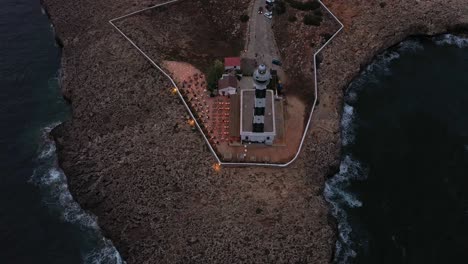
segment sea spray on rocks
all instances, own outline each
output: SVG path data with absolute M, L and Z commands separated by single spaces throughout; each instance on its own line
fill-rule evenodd
M 30 181 L 33 184 L 39 187 L 43 192 L 43 201 L 50 209 L 52 213 L 59 214 L 63 221 L 70 223 L 79 228 L 87 244 L 89 243 L 91 247 L 83 247 L 82 258 L 84 263 L 89 264 L 101 263 L 118 264 L 125 263 L 111 241 L 105 238 L 102 234 L 97 223 L 97 218 L 93 215 L 83 210 L 75 200 L 69 191 L 66 177 L 62 170 L 58 167 L 56 153 L 56 147 L 54 142 L 49 136 L 50 131 L 60 123 L 55 123 L 43 129 L 42 134 L 42 138 L 37 157 L 37 167 L 34 171 Z
M 424 47 L 420 41 L 416 39 L 411 39 L 407 40 L 398 44 L 398 52 L 402 53 L 403 52 L 415 52 L 419 51 L 424 50 Z
M 446 45 L 444 46 L 450 45 L 454 45 L 458 47 L 459 48 L 464 48 L 468 47 L 468 38 L 466 38 L 450 34 L 443 34 L 445 35 L 438 36 L 433 39 L 436 44 L 439 45 Z
M 325 199 L 328 201 L 331 206 L 332 215 L 337 219 L 339 232 L 336 246 L 335 261 L 338 263 L 347 263 L 351 258 L 355 257 L 356 253 L 353 249 L 354 244 L 350 236 L 352 229 L 348 221 L 348 217 L 345 209 L 348 208 L 362 207 L 362 202 L 357 197 L 347 190 L 352 180 L 364 180 L 366 177 L 366 173 L 361 164 L 350 156 L 348 155 L 344 157 L 341 163 L 339 172 L 326 182 L 324 192 Z
M 324 194 L 326 200 L 331 206 L 332 215 L 337 219 L 339 232 L 336 244 L 335 262 L 340 264 L 349 263 L 356 255 L 355 247 L 357 242 L 351 238 L 352 228 L 347 213 L 347 209 L 361 207 L 363 203 L 349 189 L 352 180 L 366 180 L 367 171 L 361 162 L 355 159 L 347 150 L 354 143 L 355 137 L 355 125 L 356 119 L 354 106 L 362 85 L 368 82 L 375 83 L 379 83 L 379 76 L 387 76 L 392 74 L 389 67 L 392 62 L 400 58 L 400 53 L 406 51 L 413 52 L 424 48 L 417 40 L 408 40 L 410 41 L 399 43 L 397 50 L 389 50 L 377 56 L 375 61 L 366 67 L 363 73 L 349 85 L 346 93 L 341 122 L 342 131 L 341 136 L 345 155 L 341 162 L 339 172 L 327 181 L 325 185 Z M 362 244 L 366 241 L 358 241 Z
M 339 172 L 327 181 L 324 194 L 331 207 L 331 213 L 336 217 L 338 225 L 338 238 L 336 244 L 335 263 L 351 263 L 357 260 L 361 261 L 367 258 L 366 254 L 377 254 L 369 248 L 376 248 L 368 241 L 376 241 L 375 234 L 360 222 L 362 218 L 367 216 L 357 212 L 373 207 L 384 207 L 383 211 L 389 210 L 391 200 L 379 201 L 378 202 L 366 200 L 366 193 L 360 192 L 364 196 L 357 196 L 358 190 L 365 182 L 359 183 L 355 181 L 365 180 L 368 174 L 367 167 L 373 163 L 366 164 L 367 160 L 360 160 L 361 156 L 351 150 L 361 136 L 355 132 L 362 126 L 368 126 L 366 119 L 360 120 L 363 109 L 358 107 L 357 101 L 364 84 L 374 91 L 384 89 L 383 80 L 392 75 L 392 62 L 397 62 L 401 55 L 408 54 L 414 58 L 420 59 L 420 52 L 434 48 L 434 44 L 442 46 L 452 46 L 460 48 L 468 48 L 468 39 L 451 35 L 442 35 L 436 37 L 417 39 L 410 39 L 395 46 L 391 49 L 376 57 L 375 61 L 355 80 L 350 84 L 345 96 L 345 100 L 341 122 L 343 154 Z M 408 249 L 405 245 L 404 233 L 390 233 L 388 237 L 397 252 L 392 256 L 395 260 L 400 254 L 402 259 L 406 259 Z M 424 45 L 427 40 L 433 41 L 429 46 Z M 416 102 L 402 105 L 414 106 Z M 466 143 L 463 144 L 464 150 L 468 150 Z M 444 180 L 448 183 L 449 175 Z M 386 93 L 382 90 L 379 95 Z M 381 237 L 379 239 L 386 239 L 387 237 Z M 400 111 L 406 111 L 403 107 Z M 395 122 L 399 120 L 394 118 Z
M 343 146 L 347 146 L 352 142 L 354 141 L 354 131 L 352 126 L 353 122 L 354 112 L 354 108 L 350 105 L 346 103 L 345 102 L 341 123 L 341 127 L 346 129 L 342 129 L 342 144 Z

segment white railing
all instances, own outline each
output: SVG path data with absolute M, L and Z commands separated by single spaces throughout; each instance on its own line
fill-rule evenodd
M 177 93 L 198 128 L 212 153 L 215 157 L 218 164 L 228 166 L 257 166 L 280 167 L 286 167 L 293 163 L 298 157 L 302 149 L 308 129 L 309 129 L 312 118 L 316 105 L 318 96 L 317 65 L 316 57 L 344 27 L 340 20 L 319 0 L 318 1 L 333 17 L 340 25 L 340 27 L 313 55 L 314 71 L 315 97 L 313 105 L 298 149 L 294 157 L 289 162 L 281 164 L 277 163 L 270 163 L 226 162 L 221 161 L 216 152 L 213 148 L 198 122 L 187 103 L 185 101 L 178 87 L 173 79 L 140 48 L 123 32 L 114 24 L 114 22 L 137 14 L 145 11 L 183 0 L 173 0 L 136 11 L 110 20 L 109 23 L 143 55 L 149 62 L 166 76 L 171 82 L 173 86 L 177 88 Z

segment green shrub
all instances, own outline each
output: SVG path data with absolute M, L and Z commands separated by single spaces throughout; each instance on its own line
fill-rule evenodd
M 284 14 L 286 11 L 286 4 L 282 1 L 280 0 L 276 2 L 274 9 L 275 13 L 278 15 Z
M 216 89 L 217 89 L 218 80 L 222 77 L 222 75 L 224 72 L 224 66 L 222 62 L 218 60 L 215 60 L 213 64 L 208 68 L 207 73 L 207 83 L 208 89 L 211 93 L 212 92 Z
M 310 0 L 306 2 L 302 2 L 295 0 L 286 0 L 290 5 L 293 8 L 304 11 L 308 11 L 317 9 L 321 6 L 319 2 L 316 0 Z
M 241 22 L 245 22 L 244 23 L 248 21 L 249 20 L 249 16 L 246 14 L 242 14 L 240 17 Z
M 311 14 L 309 14 L 305 15 L 303 20 L 304 24 L 308 25 L 319 26 L 323 20 L 322 17 L 314 15 L 312 12 Z
M 290 22 L 294 22 L 297 21 L 297 17 L 293 15 L 291 15 L 288 17 L 288 21 Z
M 316 9 L 315 11 L 314 9 L 314 14 L 317 16 L 322 17 L 323 15 L 322 11 L 320 10 L 322 9 Z
M 323 33 L 319 35 L 325 40 L 325 42 L 329 40 L 332 36 L 331 34 L 327 33 Z

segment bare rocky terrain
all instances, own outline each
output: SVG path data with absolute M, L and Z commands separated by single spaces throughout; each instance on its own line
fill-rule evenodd
M 238 56 L 243 48 L 247 23 L 240 23 L 240 17 L 248 7 L 249 0 L 232 1 L 229 5 L 216 4 L 212 1 L 203 0 L 199 1 L 189 1 L 185 0 L 142 12 L 135 15 L 115 22 L 117 26 L 152 58 L 157 61 L 167 60 L 188 62 L 204 72 L 215 59 L 222 59 L 226 57 Z M 224 12 L 222 8 L 227 8 Z
M 75 1 L 43 0 L 63 46 L 62 68 L 62 87 L 64 96 L 71 102 L 73 112 L 71 118 L 52 132 L 58 147 L 59 161 L 68 178 L 71 191 L 81 206 L 98 216 L 100 226 L 128 263 L 330 263 L 334 247 L 334 224 L 329 219 L 327 206 L 322 196 L 324 181 L 337 170 L 340 157 L 340 122 L 343 92 L 347 85 L 376 54 L 413 34 L 434 34 L 465 28 L 468 23 L 466 0 L 400 1 L 360 1 L 330 0 L 325 2 L 345 24 L 345 30 L 323 51 L 319 74 L 319 104 L 301 156 L 292 166 L 284 169 L 256 168 L 224 168 L 218 173 L 211 168 L 215 160 L 207 150 L 200 134 L 191 130 L 185 122 L 185 108 L 169 91 L 170 83 L 155 69 L 119 34 L 108 24 L 108 20 L 155 3 L 154 1 L 127 1 L 115 0 Z M 221 29 L 226 27 L 225 23 L 240 24 L 238 13 L 232 11 L 233 1 L 239 10 L 248 6 L 245 0 L 221 1 L 195 0 L 202 8 L 194 10 L 211 18 L 210 26 Z M 300 47 L 310 46 L 309 41 L 292 32 L 289 41 Z M 295 53 L 286 59 L 289 66 L 293 60 L 306 64 L 310 57 Z M 295 27 L 288 27 L 288 31 L 295 31 Z
M 279 50 L 283 59 L 283 67 L 288 76 L 288 82 L 285 87 L 286 93 L 297 95 L 307 104 L 307 111 L 309 112 L 312 106 L 314 99 L 314 93 L 313 56 L 335 32 L 339 30 L 340 26 L 336 19 L 322 7 L 317 9 L 321 12 L 323 21 L 317 26 L 304 24 L 303 19 L 306 14 L 314 12 L 312 11 L 304 11 L 293 8 L 286 2 L 286 13 L 280 15 L 275 18 L 273 28 Z M 297 21 L 290 21 L 290 17 L 294 17 Z

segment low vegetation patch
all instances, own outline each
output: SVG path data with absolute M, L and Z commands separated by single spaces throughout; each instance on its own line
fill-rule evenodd
M 329 40 L 332 36 L 332 34 L 328 33 L 323 33 L 319 35 L 324 39 L 325 42 Z
M 286 4 L 282 1 L 280 0 L 275 3 L 275 5 L 274 10 L 277 15 L 280 15 L 285 13 L 286 11 Z
M 217 89 L 218 81 L 222 76 L 224 72 L 224 66 L 222 62 L 218 60 L 215 60 L 213 64 L 208 68 L 207 73 L 207 83 L 208 89 L 211 93 L 212 92 L 216 89 Z
M 304 11 L 309 11 L 318 9 L 321 5 L 320 4 L 317 0 L 311 0 L 304 2 L 303 2 L 296 0 L 286 0 L 292 8 Z
M 297 17 L 294 15 L 290 15 L 288 18 L 289 23 L 290 22 L 294 22 L 297 21 Z
M 242 14 L 240 17 L 241 22 L 245 22 L 244 23 L 248 21 L 249 20 L 249 16 L 246 14 Z
M 318 26 L 322 23 L 323 19 L 323 14 L 321 10 L 322 9 L 315 9 L 315 10 L 309 13 L 304 16 L 304 24 L 309 25 Z
M 317 9 L 313 11 L 314 15 L 321 17 L 323 16 L 322 10 L 321 9 Z
M 310 13 L 305 15 L 303 20 L 304 24 L 308 25 L 319 26 L 323 20 L 322 16 L 319 16 L 313 13 Z

